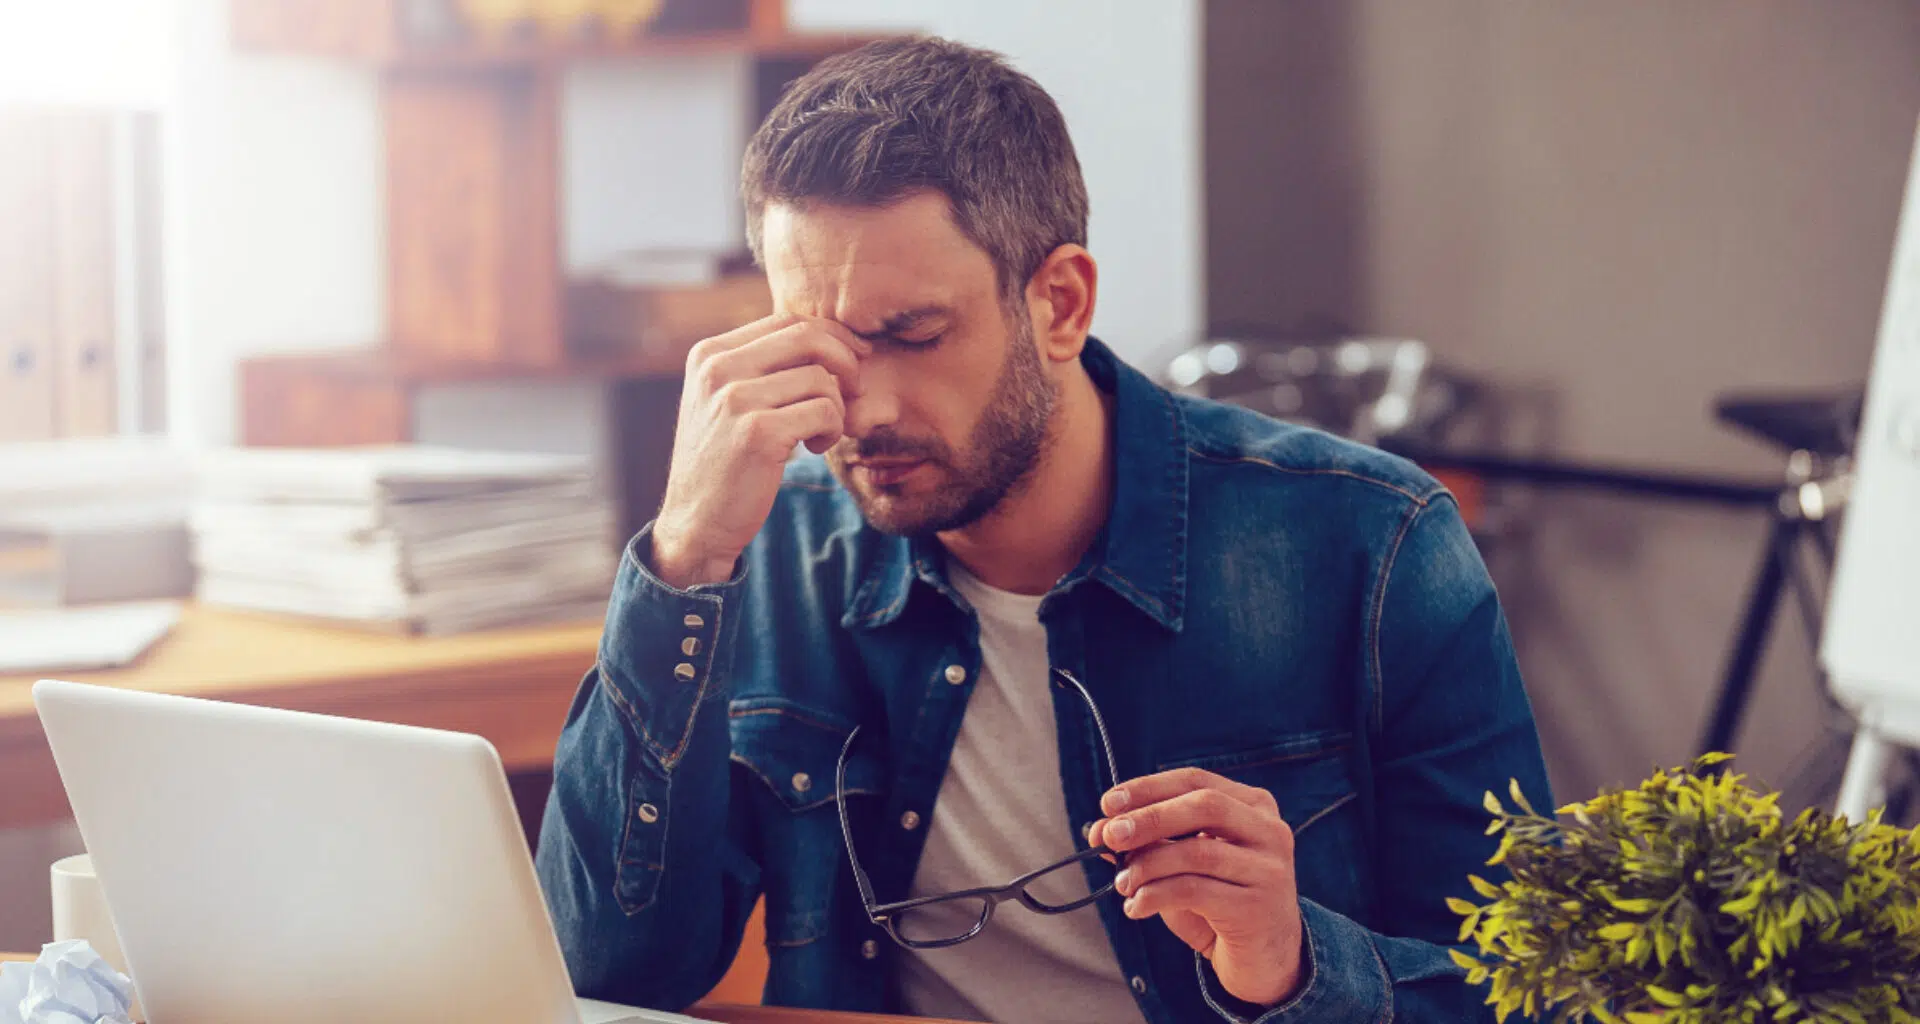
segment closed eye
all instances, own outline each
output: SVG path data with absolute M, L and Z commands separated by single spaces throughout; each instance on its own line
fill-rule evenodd
M 864 334 L 859 336 L 878 345 L 885 345 L 912 350 L 926 350 L 934 348 L 946 337 L 945 333 L 939 333 L 924 337 L 909 337 L 891 333 Z

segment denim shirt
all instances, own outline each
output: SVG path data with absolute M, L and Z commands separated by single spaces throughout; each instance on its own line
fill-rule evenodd
M 1494 589 L 1450 494 L 1418 468 L 1377 451 L 1221 404 L 1169 394 L 1089 339 L 1082 363 L 1113 400 L 1115 481 L 1107 523 L 1078 566 L 1058 581 L 1039 606 L 1051 661 L 1086 683 L 1107 721 L 1121 773 L 1130 778 L 1189 764 L 1272 792 L 1295 835 L 1295 867 L 1307 942 L 1302 987 L 1286 1004 L 1260 1009 L 1230 998 L 1206 963 L 1158 922 L 1125 919 L 1116 896 L 1096 908 L 1141 1013 L 1151 1022 L 1456 1022 L 1494 1019 L 1447 954 L 1460 922 L 1444 905 L 1493 852 L 1481 797 L 1515 779 L 1536 806 L 1552 806 L 1533 722 Z M 581 995 L 672 1010 L 701 999 L 732 963 L 755 900 L 766 898 L 769 1004 L 897 1013 L 894 943 L 866 918 L 851 876 L 834 799 L 836 760 L 852 728 L 863 729 L 845 778 L 855 843 L 883 903 L 908 892 L 980 661 L 976 618 L 948 581 L 939 543 L 889 537 L 871 529 L 818 458 L 790 464 L 771 516 L 727 583 L 675 590 L 646 569 L 650 532 L 635 537 L 622 561 L 596 666 L 583 681 L 562 734 L 536 862 L 566 961 Z M 1084 703 L 1055 691 L 1060 781 L 1074 833 L 1056 837 L 1063 855 L 1077 848 L 1111 784 Z M 1113 869 L 1091 863 L 1089 885 L 1105 885 Z

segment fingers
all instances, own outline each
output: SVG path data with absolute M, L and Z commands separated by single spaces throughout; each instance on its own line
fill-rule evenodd
M 1123 912 L 1131 919 L 1142 920 L 1158 915 L 1168 917 L 1180 912 L 1189 912 L 1210 921 L 1228 919 L 1246 904 L 1250 891 L 1247 887 L 1197 875 L 1179 875 L 1146 884 L 1123 902 Z
M 741 330 L 699 343 L 689 358 L 688 373 L 710 393 L 716 393 L 726 385 L 769 375 L 790 368 L 812 364 L 820 365 L 834 375 L 847 396 L 859 395 L 859 360 L 872 353 L 872 346 L 835 322 L 817 319 L 799 319 L 766 333 L 743 336 Z
M 727 384 L 715 395 L 723 408 L 732 415 L 743 416 L 756 411 L 779 408 L 814 398 L 828 398 L 837 406 L 844 418 L 845 403 L 837 378 L 820 364 L 807 364 Z
M 1124 868 L 1115 877 L 1115 889 L 1128 898 L 1145 886 L 1163 879 L 1184 875 L 1202 876 L 1243 886 L 1253 886 L 1265 883 L 1274 872 L 1272 855 L 1221 841 L 1209 839 L 1191 839 L 1163 844 L 1129 855 Z
M 694 347 L 696 351 L 707 357 L 737 348 L 792 326 L 810 324 L 836 337 L 863 355 L 872 354 L 872 345 L 839 322 L 825 318 L 805 316 L 793 313 L 774 313 L 728 332 L 705 340 Z
M 844 433 L 844 407 L 838 400 L 827 397 L 816 397 L 775 409 L 766 409 L 746 414 L 741 420 L 741 441 L 753 451 L 768 458 L 784 461 L 796 445 L 805 442 L 812 448 L 817 444 L 828 448 Z
M 1098 831 L 1104 845 L 1119 852 L 1133 851 L 1158 842 L 1203 832 L 1241 845 L 1291 850 L 1291 832 L 1275 810 L 1258 809 L 1218 788 L 1198 788 L 1107 819 Z
M 1257 808 L 1272 808 L 1277 814 L 1277 804 L 1267 790 L 1233 781 L 1217 774 L 1196 768 L 1186 767 L 1171 770 L 1131 780 L 1116 786 L 1104 795 L 1101 802 L 1103 812 L 1111 816 L 1119 814 L 1129 809 L 1142 807 L 1201 789 L 1213 789 Z

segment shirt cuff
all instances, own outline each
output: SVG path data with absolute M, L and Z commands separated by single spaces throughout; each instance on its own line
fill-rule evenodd
M 1292 998 L 1273 1008 L 1261 1008 L 1234 998 L 1224 990 L 1210 963 L 1196 953 L 1195 959 L 1203 997 L 1220 1018 L 1233 1024 L 1370 1024 L 1381 1019 L 1392 998 L 1392 984 L 1374 946 L 1371 933 L 1351 920 L 1302 898 L 1303 954 L 1303 984 Z
M 737 564 L 732 580 L 680 589 L 661 581 L 647 565 L 652 527 L 649 523 L 627 545 L 614 586 L 599 654 L 601 675 L 616 704 L 643 741 L 647 751 L 664 770 L 670 770 L 684 752 L 699 706 L 711 697 L 723 694 L 728 652 L 738 628 L 737 602 L 745 575 L 744 561 Z

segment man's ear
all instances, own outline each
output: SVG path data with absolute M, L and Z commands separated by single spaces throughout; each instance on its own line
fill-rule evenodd
M 1078 244 L 1066 244 L 1053 250 L 1030 279 L 1026 291 L 1028 308 L 1034 319 L 1035 333 L 1043 356 L 1055 362 L 1077 361 L 1083 348 L 1094 313 L 1097 290 L 1097 265 L 1089 252 Z

